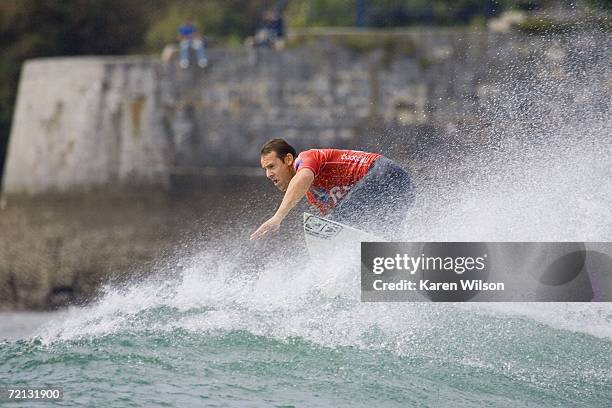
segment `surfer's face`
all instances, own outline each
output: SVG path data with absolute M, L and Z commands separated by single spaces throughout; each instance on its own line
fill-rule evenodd
M 261 166 L 266 172 L 266 177 L 271 180 L 276 187 L 281 191 L 285 192 L 295 172 L 293 168 L 294 159 L 291 154 L 286 155 L 282 161 L 277 155 L 276 152 L 271 152 L 261 156 Z

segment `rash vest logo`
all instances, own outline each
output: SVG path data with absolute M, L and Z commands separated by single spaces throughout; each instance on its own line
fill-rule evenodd
M 350 190 L 352 186 L 335 186 L 337 187 L 333 187 L 330 191 L 330 194 L 334 202 L 334 204 L 337 204 L 343 197 L 347 195 Z
M 312 187 L 310 190 L 316 200 L 325 205 L 330 205 L 333 201 L 333 205 L 335 205 L 343 198 L 347 195 L 350 190 L 352 186 L 337 186 L 332 188 L 329 192 L 323 188 L 319 187 Z
M 311 187 L 310 191 L 313 195 L 316 200 L 326 205 L 328 204 L 330 199 L 330 195 L 328 193 L 324 188 L 318 187 Z

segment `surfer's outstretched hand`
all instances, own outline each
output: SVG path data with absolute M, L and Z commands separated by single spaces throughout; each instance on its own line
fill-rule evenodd
M 271 233 L 278 231 L 282 220 L 276 217 L 272 217 L 261 225 L 256 231 L 251 234 L 250 240 L 254 240 Z

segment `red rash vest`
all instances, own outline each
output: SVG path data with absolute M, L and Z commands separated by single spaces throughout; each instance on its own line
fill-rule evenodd
M 316 175 L 307 195 L 309 202 L 319 209 L 322 215 L 326 215 L 349 191 L 356 183 L 364 177 L 371 166 L 381 155 L 374 153 L 350 150 L 326 149 L 315 149 L 302 152 L 298 155 L 294 165 L 296 171 L 305 168 L 309 169 Z

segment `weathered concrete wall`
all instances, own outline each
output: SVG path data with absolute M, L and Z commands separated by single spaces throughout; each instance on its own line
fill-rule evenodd
M 333 33 L 303 39 L 301 44 L 279 52 L 266 49 L 210 50 L 210 67 L 179 69 L 176 59 L 165 64 L 153 58 L 65 58 L 28 61 L 23 71 L 9 146 L 3 193 L 37 193 L 126 184 L 170 186 L 178 175 L 222 173 L 242 174 L 258 167 L 258 151 L 263 142 L 272 137 L 285 137 L 299 149 L 317 146 L 355 147 L 379 150 L 387 155 L 390 144 L 419 144 L 437 132 L 442 134 L 457 121 L 479 120 L 478 107 L 486 106 L 504 82 L 521 80 L 513 70 L 504 68 L 511 60 L 523 59 L 519 65 L 528 66 L 534 59 L 555 66 L 565 57 L 557 44 L 549 38 L 453 29 L 433 29 L 402 32 L 353 34 Z
M 225 165 L 256 166 L 261 143 L 272 137 L 284 137 L 301 149 L 313 146 L 356 146 L 368 139 L 376 139 L 379 135 L 365 133 L 368 124 L 381 121 L 387 125 L 414 125 L 446 123 L 465 111 L 466 106 L 456 102 L 477 93 L 478 80 L 487 69 L 482 63 L 489 52 L 489 43 L 498 39 L 477 33 L 438 30 L 432 31 L 416 31 L 382 39 L 378 47 L 360 47 L 345 38 L 326 36 L 304 44 L 300 47 L 279 52 L 262 49 L 251 51 L 223 51 L 211 55 L 212 66 L 203 74 L 196 69 L 189 72 L 176 70 L 177 77 L 190 76 L 187 84 L 199 83 L 187 92 L 179 90 L 182 103 L 176 106 L 176 114 L 191 124 L 180 127 L 187 130 L 174 138 L 183 141 L 176 147 L 181 156 L 177 163 L 188 163 L 198 166 L 216 166 Z
M 106 58 L 88 57 L 32 60 L 25 64 L 19 89 L 9 147 L 4 182 L 4 191 L 14 193 L 37 193 L 49 190 L 64 190 L 76 188 L 86 188 L 118 182 L 149 183 L 163 183 L 168 170 L 168 145 L 167 134 L 161 125 L 163 113 L 158 97 L 159 91 L 160 63 L 150 59 L 140 58 Z
M 378 50 L 358 49 L 331 36 L 280 52 L 269 50 L 211 50 L 210 55 L 211 66 L 205 70 L 195 67 L 182 71 L 174 61 L 166 65 L 156 59 L 140 57 L 118 58 L 79 57 L 31 60 L 24 65 L 15 111 L 3 187 L 5 193 L 38 193 L 125 184 L 168 186 L 172 173 L 196 172 L 221 167 L 257 167 L 258 149 L 270 137 L 285 137 L 299 148 L 314 146 L 354 146 L 375 135 L 364 134 L 365 125 L 373 119 L 404 125 L 430 123 L 456 115 L 460 103 L 448 103 L 476 93 L 476 83 L 484 68 L 480 62 L 489 49 L 491 39 L 478 33 L 447 31 L 415 31 L 390 40 Z

